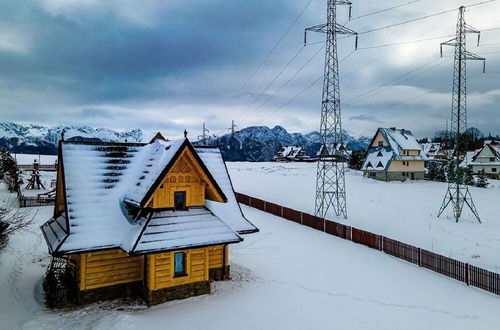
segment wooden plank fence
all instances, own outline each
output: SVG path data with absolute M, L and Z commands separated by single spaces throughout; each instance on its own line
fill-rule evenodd
M 238 202 L 260 210 L 332 235 L 341 238 L 378 250 L 395 257 L 454 279 L 500 296 L 500 274 L 499 274 L 453 259 L 386 237 L 329 220 L 263 200 L 239 193 L 236 194 Z

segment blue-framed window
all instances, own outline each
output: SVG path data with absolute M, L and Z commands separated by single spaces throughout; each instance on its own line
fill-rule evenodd
M 176 252 L 178 253 L 174 253 L 174 277 L 183 276 L 187 274 L 186 269 L 186 257 L 185 253 L 181 252 Z

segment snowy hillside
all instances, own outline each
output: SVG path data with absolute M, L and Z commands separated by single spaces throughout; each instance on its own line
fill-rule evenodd
M 65 132 L 65 139 L 73 139 L 103 141 L 122 141 L 127 140 L 130 142 L 137 142 L 142 140 L 142 131 L 139 129 L 123 132 L 118 132 L 110 129 L 100 128 L 93 128 L 86 126 L 61 126 L 51 127 L 28 124 L 25 125 L 7 122 L 8 123 L 0 123 L 0 147 L 7 147 L 13 152 L 19 153 L 50 154 L 56 154 L 57 144 L 63 131 Z
M 235 140 L 231 140 L 231 135 L 227 134 L 221 137 L 209 139 L 206 144 L 218 144 L 221 148 L 226 160 L 237 161 L 270 161 L 280 147 L 285 146 L 298 146 L 304 148 L 308 153 L 308 155 L 314 157 L 319 149 L 320 145 L 320 137 L 319 132 L 312 132 L 307 134 L 297 133 L 290 133 L 284 128 L 276 125 L 273 129 L 266 126 L 252 126 L 243 129 L 235 133 Z M 371 139 L 362 136 L 357 138 L 352 137 L 346 130 L 343 134 L 343 141 L 353 150 L 362 150 L 366 149 Z M 234 152 L 231 151 L 231 145 L 233 145 Z

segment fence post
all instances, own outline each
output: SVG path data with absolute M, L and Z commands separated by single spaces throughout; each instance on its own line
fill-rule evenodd
M 379 235 L 379 251 L 383 251 L 383 236 L 381 235 Z
M 422 267 L 421 258 L 421 248 L 418 248 L 418 266 L 421 267 Z
M 466 279 L 466 283 L 469 287 L 470 282 L 469 269 L 469 263 L 466 263 L 465 267 L 466 269 L 465 275 Z
M 267 202 L 264 200 L 263 207 L 263 211 L 266 212 L 267 212 L 266 207 Z
M 249 196 L 248 201 L 248 206 L 252 207 L 252 198 L 253 197 Z
M 280 217 L 284 218 L 283 217 L 283 207 L 281 204 L 280 209 Z
M 303 212 L 300 212 L 300 222 L 302 226 L 303 224 Z

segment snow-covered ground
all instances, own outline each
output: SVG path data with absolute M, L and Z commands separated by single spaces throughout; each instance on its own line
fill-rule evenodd
M 244 214 L 262 231 L 244 237 L 245 241 L 231 248 L 232 281 L 214 283 L 213 294 L 167 303 L 149 308 L 134 303 L 108 302 L 90 305 L 75 311 L 51 311 L 44 308 L 41 300 L 41 283 L 49 258 L 46 246 L 38 226 L 51 216 L 52 207 L 28 209 L 36 213 L 36 223 L 25 231 L 16 233 L 0 254 L 0 329 L 334 329 L 498 329 L 500 322 L 500 298 L 496 296 L 376 251 L 247 207 L 243 208 Z M 314 172 L 313 164 L 241 164 L 229 164 L 236 189 L 273 200 L 287 199 L 295 208 L 304 203 L 304 210 L 309 211 L 307 198 L 300 199 L 301 187 L 306 192 L 310 189 L 305 179 Z M 366 181 L 357 175 L 349 175 L 348 182 L 367 187 L 377 186 L 385 192 L 381 183 Z M 412 186 L 416 187 L 420 194 L 426 194 L 427 183 L 411 183 L 406 186 L 399 183 L 410 195 Z M 378 212 L 368 209 L 358 214 L 369 214 L 376 221 Z M 491 194 L 498 193 L 498 187 L 487 190 Z M 366 208 L 374 208 L 369 196 Z M 482 212 L 479 194 L 474 194 Z M 0 192 L 0 198 L 5 199 L 10 195 Z M 358 207 L 351 206 L 353 218 Z M 387 209 L 396 212 L 393 205 L 387 205 Z M 385 200 L 379 196 L 372 196 L 373 200 Z M 366 188 L 367 193 L 374 193 L 375 189 Z M 493 226 L 493 220 L 487 220 L 486 225 Z M 470 222 L 471 228 L 482 226 Z M 427 221 L 438 221 L 429 216 Z
M 487 189 L 471 187 L 471 193 L 482 220 L 482 225 L 476 222 L 467 208 L 460 222 L 456 223 L 449 208 L 440 218 L 436 218 L 448 184 L 428 181 L 382 182 L 363 177 L 362 172 L 349 170 L 346 175 L 346 181 L 348 212 L 348 219 L 337 219 L 331 214 L 330 219 L 392 238 L 453 258 L 458 259 L 500 273 L 500 180 L 489 180 L 490 185 Z M 314 214 L 316 163 L 246 163 L 227 163 L 236 190 L 243 193 Z
M 46 310 L 41 303 L 41 283 L 44 271 L 49 259 L 43 239 L 36 225 L 25 232 L 16 234 L 0 256 L 0 324 L 0 329 L 254 329 L 442 329 L 498 329 L 500 301 L 497 297 L 375 251 L 246 207 L 243 212 L 262 230 L 257 234 L 245 236 L 245 241 L 231 249 L 233 281 L 215 283 L 213 294 L 159 305 L 148 309 L 140 305 L 111 302 L 94 304 L 77 311 L 57 312 Z M 45 207 L 38 210 L 37 218 L 39 223 L 50 215 L 51 207 Z
M 40 180 L 43 185 L 45 189 L 30 190 L 26 189 L 27 186 L 31 177 L 32 171 L 23 171 L 20 177 L 22 178 L 23 182 L 21 186 L 21 191 L 23 196 L 29 196 L 36 197 L 38 194 L 42 194 L 52 190 L 56 187 L 50 185 L 56 178 L 56 172 L 41 171 L 39 172 L 40 176 Z

